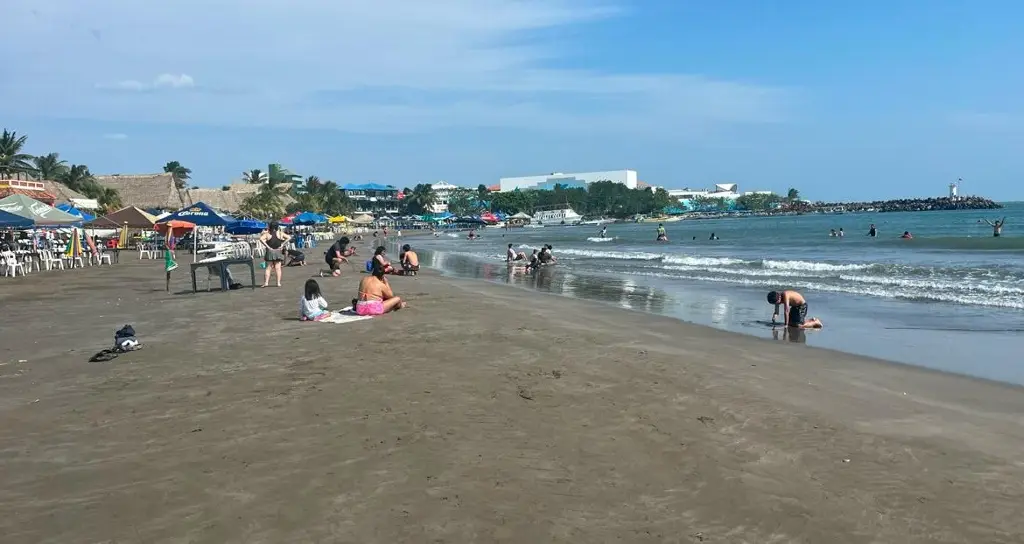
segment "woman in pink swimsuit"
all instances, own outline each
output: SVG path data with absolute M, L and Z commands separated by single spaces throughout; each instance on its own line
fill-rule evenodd
M 395 296 L 385 275 L 383 267 L 375 260 L 371 274 L 361 279 L 358 290 L 358 298 L 352 300 L 353 308 L 358 315 L 365 316 L 374 316 L 401 309 L 407 306 L 400 297 Z

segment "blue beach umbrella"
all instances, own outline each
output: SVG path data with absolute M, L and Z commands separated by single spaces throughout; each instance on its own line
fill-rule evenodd
M 225 231 L 231 234 L 238 235 L 245 235 L 258 234 L 267 228 L 267 224 L 261 221 L 250 219 L 242 219 L 230 224 L 225 227 Z
M 68 203 L 63 203 L 54 207 L 69 214 L 80 218 L 84 221 L 88 222 L 94 220 L 96 216 L 80 210 Z
M 234 218 L 225 214 L 221 214 L 208 205 L 202 202 L 199 202 L 181 209 L 167 216 L 160 219 L 157 223 L 164 223 L 175 220 L 190 222 L 198 226 L 215 227 L 225 227 L 238 221 Z M 197 251 L 198 233 L 193 232 L 193 257 L 194 263 L 197 259 Z

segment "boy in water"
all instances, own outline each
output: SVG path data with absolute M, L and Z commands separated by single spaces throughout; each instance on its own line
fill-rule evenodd
M 807 318 L 808 305 L 806 301 L 800 293 L 792 290 L 784 290 L 782 291 L 770 291 L 767 296 L 767 301 L 775 306 L 775 310 L 772 317 L 772 322 L 775 323 L 779 313 L 779 305 L 784 306 L 784 324 L 789 327 L 794 327 L 803 329 L 816 328 L 823 328 L 822 322 L 817 317 Z

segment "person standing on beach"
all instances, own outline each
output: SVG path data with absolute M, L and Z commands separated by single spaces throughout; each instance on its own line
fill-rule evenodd
M 772 318 L 772 323 L 775 323 L 779 313 L 779 305 L 783 306 L 784 324 L 788 327 L 794 327 L 803 329 L 814 328 L 823 328 L 822 322 L 817 317 L 807 318 L 808 306 L 806 300 L 800 293 L 792 290 L 784 290 L 782 291 L 770 291 L 767 296 L 767 301 L 775 306 L 775 308 Z
M 263 232 L 260 237 L 260 243 L 264 245 L 265 249 L 265 258 L 266 266 L 264 283 L 261 287 L 268 287 L 270 280 L 272 271 L 276 271 L 277 281 L 277 286 L 281 288 L 282 272 L 284 257 L 283 249 L 290 238 L 288 235 L 280 231 L 280 225 L 276 222 L 272 222 L 269 226 L 268 230 Z
M 983 221 L 989 225 L 993 228 L 993 237 L 1000 237 L 1002 229 L 1005 223 L 1005 216 L 1003 218 L 994 222 L 984 219 Z

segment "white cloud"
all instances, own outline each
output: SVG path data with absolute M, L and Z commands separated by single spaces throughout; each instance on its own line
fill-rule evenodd
M 195 83 L 193 78 L 186 74 L 171 74 L 165 73 L 159 75 L 150 82 L 146 83 L 136 80 L 123 80 L 112 84 L 102 83 L 95 84 L 97 88 L 127 91 L 144 91 L 163 88 L 171 88 L 175 89 L 195 87 Z
M 38 42 L 51 44 L 45 51 L 20 48 L 21 65 L 30 67 L 17 87 L 0 88 L 0 103 L 36 102 L 41 113 L 115 120 L 139 120 L 331 128 L 358 131 L 426 130 L 448 125 L 538 127 L 591 130 L 616 124 L 639 131 L 691 131 L 722 124 L 774 122 L 787 117 L 791 90 L 689 74 L 634 73 L 629 70 L 555 68 L 570 52 L 555 38 L 573 27 L 618 16 L 622 9 L 604 0 L 364 0 L 249 1 L 151 0 L 141 5 L 135 0 L 7 0 L 8 31 L 0 35 L 0 44 Z M 121 81 L 106 88 L 135 91 L 190 88 L 202 80 L 201 92 L 175 94 L 82 92 L 97 81 Z M 174 67 L 188 73 L 165 73 L 151 80 L 121 80 L 134 74 L 152 73 L 151 66 Z M 610 32 L 606 40 L 626 43 L 631 37 Z M 401 99 L 385 100 L 377 96 L 400 90 Z
M 128 138 L 127 134 L 121 133 L 108 133 L 103 135 L 103 139 L 114 140 L 123 140 Z

